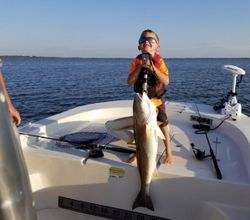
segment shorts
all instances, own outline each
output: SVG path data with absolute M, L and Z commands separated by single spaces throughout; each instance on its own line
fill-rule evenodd
M 166 112 L 165 104 L 165 100 L 163 98 L 162 100 L 162 104 L 157 107 L 158 111 L 157 117 L 157 121 L 161 122 L 160 127 L 163 127 L 168 125 L 168 118 Z

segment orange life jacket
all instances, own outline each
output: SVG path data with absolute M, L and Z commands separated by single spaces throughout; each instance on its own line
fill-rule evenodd
M 134 85 L 134 91 L 138 93 L 142 93 L 143 89 L 142 86 L 145 81 L 144 75 L 147 74 L 147 86 L 148 96 L 150 99 L 153 98 L 159 98 L 159 99 L 164 95 L 165 91 L 165 85 L 159 81 L 155 73 L 149 68 L 142 68 L 137 80 Z M 162 59 L 160 55 L 156 53 L 154 57 L 152 57 L 152 61 L 157 68 L 159 69 L 160 67 L 160 59 Z M 136 57 L 136 59 L 142 60 L 141 54 Z

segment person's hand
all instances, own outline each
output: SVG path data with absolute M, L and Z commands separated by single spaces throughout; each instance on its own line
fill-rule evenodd
M 149 67 L 151 64 L 150 59 L 142 59 L 141 62 L 142 66 L 145 67 Z
M 140 71 L 143 67 L 146 68 L 150 68 L 151 70 L 152 65 L 151 67 L 151 63 L 149 59 L 143 59 L 145 60 L 141 60 L 139 65 Z
M 16 124 L 16 126 L 20 125 L 21 121 L 20 113 L 13 107 L 10 108 L 10 113 L 13 119 L 15 124 Z

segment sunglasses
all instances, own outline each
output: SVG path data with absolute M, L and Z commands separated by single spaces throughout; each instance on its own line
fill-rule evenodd
M 141 44 L 147 41 L 150 43 L 157 43 L 157 40 L 155 38 L 151 37 L 141 37 L 139 40 L 139 44 Z

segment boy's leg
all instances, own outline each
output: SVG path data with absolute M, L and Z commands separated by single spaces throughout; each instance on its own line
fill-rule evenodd
M 172 149 L 170 139 L 170 134 L 168 122 L 168 118 L 166 112 L 165 105 L 165 101 L 166 100 L 162 99 L 162 103 L 161 105 L 157 107 L 158 111 L 157 121 L 161 122 L 160 127 L 161 131 L 162 131 L 165 138 L 165 140 L 163 140 L 165 147 L 165 152 L 166 156 L 163 161 L 163 163 L 170 164 L 174 163 L 173 162 Z
M 173 160 L 172 149 L 170 139 L 169 125 L 165 125 L 167 126 L 160 126 L 161 130 L 162 131 L 165 138 L 165 140 L 163 140 L 165 147 L 165 152 L 166 156 L 163 160 L 163 163 L 168 164 L 173 164 Z

